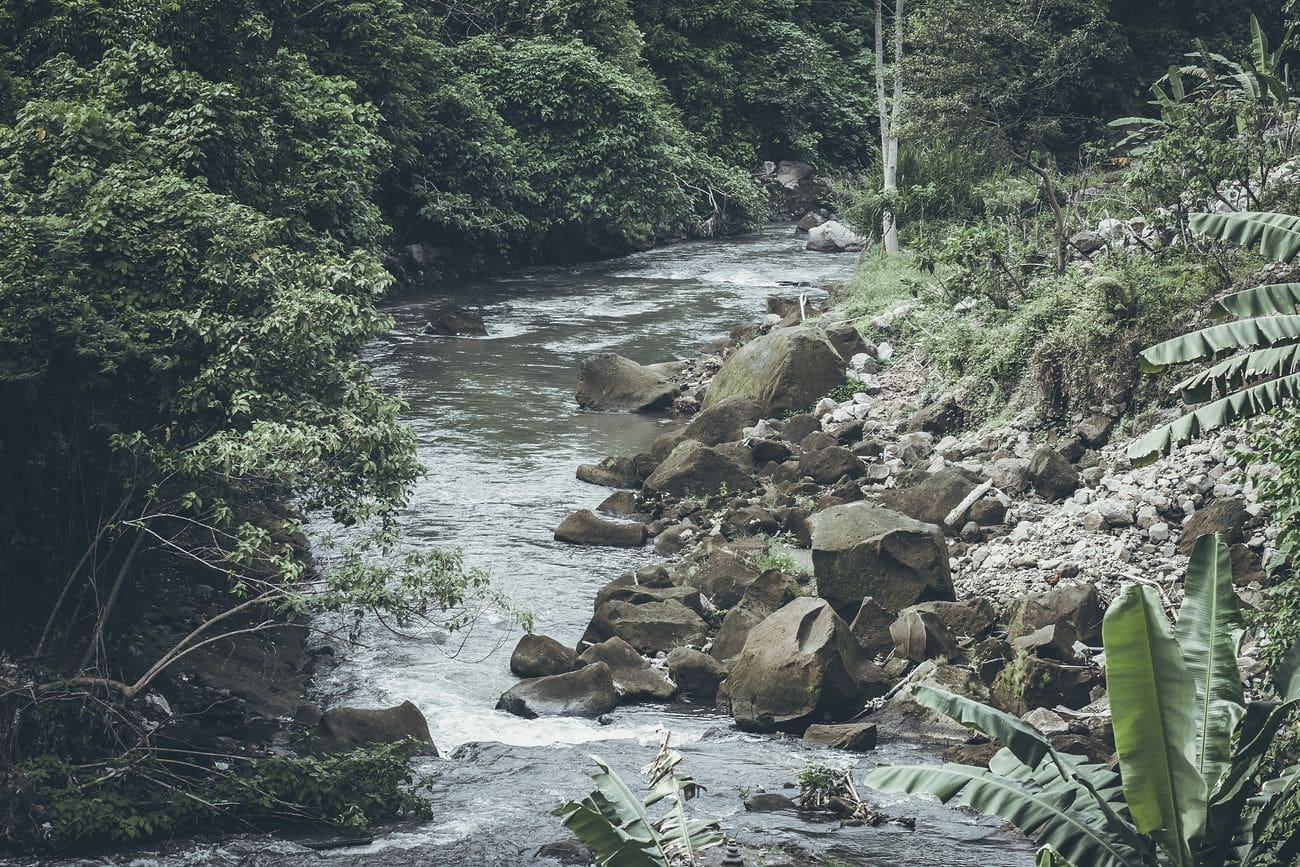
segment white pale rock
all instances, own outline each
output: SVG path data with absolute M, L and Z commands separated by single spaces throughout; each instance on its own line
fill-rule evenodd
M 1157 522 L 1147 528 L 1147 534 L 1149 539 L 1154 543 L 1162 543 L 1166 541 L 1170 538 L 1171 531 L 1169 525 L 1163 522 Z

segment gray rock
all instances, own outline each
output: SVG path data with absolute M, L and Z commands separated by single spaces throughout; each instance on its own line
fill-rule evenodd
M 669 652 L 667 659 L 667 663 L 670 676 L 676 684 L 681 695 L 694 700 L 711 703 L 715 699 L 719 685 L 726 677 L 726 668 L 713 657 L 703 652 L 689 648 L 681 647 Z
M 677 581 L 698 589 L 718 608 L 729 609 L 738 603 L 746 591 L 760 576 L 760 570 L 750 563 L 748 559 L 738 552 L 722 548 L 707 555 L 703 561 L 689 566 L 677 576 Z
M 1034 454 L 1027 469 L 1031 485 L 1038 494 L 1048 500 L 1063 500 L 1075 491 L 1079 485 L 1079 474 L 1067 460 L 1051 448 L 1042 446 Z
M 631 360 L 613 353 L 606 352 L 586 357 L 580 361 L 576 394 L 578 405 L 585 409 L 605 411 L 646 411 L 667 408 L 680 392 L 679 388 L 663 376 Z
M 799 474 L 810 478 L 818 484 L 829 485 L 846 476 L 852 480 L 865 476 L 866 468 L 864 462 L 850 451 L 837 445 L 806 453 L 799 461 L 798 470 Z
M 833 388 L 844 381 L 845 363 L 824 333 L 813 324 L 795 327 L 778 329 L 750 341 L 730 356 L 710 384 L 705 400 L 705 408 L 711 407 L 730 397 L 741 396 L 757 402 L 767 416 L 778 416 L 784 412 L 805 410 Z
M 894 648 L 894 641 L 890 629 L 897 616 L 869 597 L 863 600 L 850 626 L 850 630 L 868 657 L 873 659 L 886 657 Z
M 819 595 L 839 605 L 857 604 L 869 596 L 893 612 L 924 601 L 954 599 L 946 542 L 940 529 L 874 504 L 852 503 L 827 509 L 812 516 L 812 556 Z
M 782 434 L 786 441 L 797 444 L 802 442 L 808 435 L 817 432 L 821 432 L 821 425 L 819 420 L 810 414 L 806 413 L 799 413 L 786 420 L 782 430 Z
M 420 753 L 437 756 L 426 718 L 416 705 L 408 700 L 390 708 L 365 708 L 337 707 L 324 711 L 318 724 L 319 747 L 326 752 L 344 752 L 368 745 L 394 743 L 410 738 L 422 746 Z
M 869 351 L 874 348 L 869 345 L 855 326 L 850 322 L 841 322 L 826 326 L 826 331 L 828 338 L 842 358 L 847 362 L 858 355 L 866 355 L 870 358 Z
M 1095 585 L 1079 583 L 1061 583 L 1044 593 L 1020 597 L 1013 601 L 1007 609 L 1008 640 L 1014 641 L 1043 627 L 1062 623 L 1070 625 L 1082 641 L 1091 646 L 1100 645 L 1103 612 Z
M 735 459 L 693 440 L 684 440 L 644 482 L 643 491 L 649 494 L 666 494 L 678 497 L 691 496 L 711 496 L 725 489 L 731 493 L 746 491 L 753 485 L 753 479 Z
M 997 612 L 992 603 L 984 596 L 972 596 L 958 601 L 936 601 L 926 602 L 911 606 L 911 610 L 925 611 L 936 615 L 955 636 L 977 639 L 984 637 L 992 630 L 997 618 Z
M 949 393 L 942 396 L 916 412 L 909 420 L 907 426 L 907 432 L 927 432 L 932 434 L 941 435 L 959 430 L 966 423 L 967 413 L 959 405 L 954 394 Z
M 980 484 L 980 480 L 968 472 L 957 467 L 944 467 L 913 486 L 887 491 L 880 496 L 880 501 L 885 507 L 927 524 L 942 526 L 947 515 L 959 504 Z
M 1063 706 L 1078 709 L 1089 703 L 1091 688 L 1098 683 L 1097 671 L 1075 665 L 1070 665 L 1021 652 L 1014 660 L 995 680 L 991 692 L 997 704 L 1009 713 L 1024 715 L 1034 708 Z
M 890 628 L 890 633 L 900 657 L 916 662 L 941 658 L 953 660 L 960 656 L 955 637 L 939 617 L 930 612 L 908 607 L 901 612 Z
M 800 730 L 816 718 L 844 719 L 860 710 L 865 699 L 882 694 L 888 686 L 883 672 L 866 660 L 847 626 L 826 601 L 802 596 L 769 616 L 751 631 L 726 683 L 726 690 L 737 726 L 749 731 Z
M 681 646 L 703 643 L 708 633 L 707 626 L 700 616 L 678 601 L 669 601 L 637 604 L 615 601 L 606 602 L 598 608 L 583 638 L 584 642 L 597 643 L 616 636 L 625 640 L 640 653 L 648 655 L 669 651 Z
M 510 661 L 510 671 L 518 677 L 531 678 L 555 675 L 575 670 L 578 666 L 577 654 L 570 648 L 547 636 L 535 634 L 527 634 L 522 636 L 512 654 Z
M 611 494 L 597 506 L 597 511 L 623 517 L 629 517 L 639 514 L 639 509 L 635 495 L 632 491 L 622 490 Z
M 656 669 L 627 642 L 618 637 L 614 637 L 588 648 L 578 657 L 582 662 L 589 665 L 599 662 L 605 663 L 610 669 L 615 686 L 627 701 L 668 701 L 677 690 L 660 671 Z
M 892 737 L 942 743 L 965 742 L 972 732 L 939 711 L 932 710 L 918 703 L 913 696 L 916 688 L 923 685 L 942 689 L 982 703 L 990 703 L 990 692 L 969 668 L 931 660 L 921 663 L 908 677 L 905 685 L 869 718 L 882 733 Z
M 753 426 L 764 417 L 764 410 L 758 403 L 743 396 L 733 396 L 711 405 L 697 414 L 684 431 L 685 437 L 710 446 L 742 440 L 744 428 Z
M 591 484 L 619 488 L 634 488 L 640 485 L 644 478 L 632 457 L 612 456 L 604 458 L 599 464 L 580 464 L 576 472 L 577 479 Z
M 554 538 L 558 541 L 573 544 L 618 547 L 639 547 L 644 544 L 646 536 L 645 524 L 610 521 L 597 516 L 592 510 L 582 509 L 571 514 L 555 529 Z
M 481 311 L 461 308 L 454 308 L 439 312 L 435 318 L 427 323 L 422 330 L 424 335 L 447 336 L 487 336 L 488 332 Z
M 809 229 L 806 250 L 828 253 L 849 252 L 859 252 L 866 248 L 867 241 L 846 226 L 833 220 Z
M 1202 536 L 1212 533 L 1217 533 L 1229 544 L 1240 542 L 1244 539 L 1243 528 L 1248 516 L 1244 502 L 1238 498 L 1222 498 L 1211 501 L 1208 505 L 1196 512 L 1183 523 L 1183 534 L 1178 544 L 1179 553 L 1190 554 L 1197 540 Z
M 875 749 L 877 741 L 877 727 L 872 723 L 849 723 L 847 724 L 817 724 L 809 726 L 803 735 L 803 740 L 808 744 L 855 752 L 865 752 Z
M 501 696 L 496 708 L 531 720 L 540 716 L 569 716 L 596 718 L 617 708 L 618 695 L 610 668 L 601 661 L 572 672 L 522 681 Z
M 1016 496 L 1027 492 L 1031 486 L 1028 469 L 1028 462 L 1018 458 L 1003 458 L 993 462 L 988 469 L 988 473 L 995 486 L 1010 496 Z

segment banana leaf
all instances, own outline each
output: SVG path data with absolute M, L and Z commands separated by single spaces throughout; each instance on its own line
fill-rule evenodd
M 1189 223 L 1192 229 L 1220 240 L 1230 240 L 1247 247 L 1257 247 L 1262 254 L 1272 259 L 1288 263 L 1300 253 L 1300 217 L 1278 213 L 1256 212 L 1240 212 L 1224 214 L 1204 213 L 1190 215 Z
M 1226 296 L 1216 304 L 1213 313 L 1217 316 L 1261 316 L 1275 313 L 1292 314 L 1300 304 L 1300 283 L 1281 283 L 1279 284 L 1266 284 Z
M 1193 331 L 1148 347 L 1141 354 L 1141 369 L 1147 373 L 1158 373 L 1170 365 L 1212 359 L 1228 350 L 1251 349 L 1289 344 L 1300 340 L 1300 315 L 1268 315 L 1232 321 Z
M 1087 798 L 1080 801 L 1081 789 L 1053 775 L 1054 785 L 1035 787 L 999 775 L 990 770 L 957 763 L 931 767 L 917 766 L 879 767 L 865 777 L 866 784 L 881 791 L 935 795 L 942 803 L 955 802 L 986 814 L 995 815 L 1009 822 L 1033 838 L 1038 844 L 1051 846 L 1071 863 L 1100 867 L 1138 867 L 1144 863 L 1139 855 L 1116 838 L 1106 826 L 1102 812 Z
M 1149 432 L 1129 446 L 1127 453 L 1135 465 L 1140 466 L 1150 463 L 1176 445 L 1190 440 L 1203 432 L 1216 429 L 1243 419 L 1253 418 L 1286 402 L 1300 398 L 1300 373 L 1275 379 L 1241 390 L 1201 407 Z
M 1270 348 L 1242 354 L 1218 363 L 1179 382 L 1171 389 L 1171 393 L 1177 393 L 1184 402 L 1191 404 L 1206 402 L 1216 395 L 1225 396 L 1249 384 L 1258 384 L 1264 378 L 1272 379 L 1300 372 L 1300 343 Z
M 593 852 L 597 864 L 606 867 L 669 867 L 669 860 L 659 844 L 658 837 L 640 800 L 614 772 L 599 758 L 591 756 L 601 771 L 591 775 L 597 787 L 586 799 L 566 803 L 552 812 Z
M 1123 590 L 1107 611 L 1103 621 L 1103 642 L 1106 649 L 1106 680 L 1126 802 L 1138 831 L 1153 836 L 1178 867 L 1192 864 L 1192 843 L 1204 830 L 1208 788 L 1196 765 L 1197 726 L 1194 712 L 1196 689 L 1155 589 L 1133 584 Z
M 1197 539 L 1184 580 L 1185 596 L 1174 633 L 1186 667 L 1195 685 L 1196 761 L 1208 792 L 1213 790 L 1229 764 L 1233 734 L 1245 713 L 1245 698 L 1237 659 L 1245 624 L 1239 609 L 1232 581 L 1229 548 L 1216 533 Z

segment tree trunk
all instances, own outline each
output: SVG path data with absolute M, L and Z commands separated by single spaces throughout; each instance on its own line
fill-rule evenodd
M 882 188 L 887 199 L 892 199 L 897 190 L 897 176 L 899 141 L 898 136 L 903 91 L 902 87 L 901 66 L 903 50 L 903 28 L 904 0 L 896 0 L 894 11 L 893 82 L 893 96 L 892 105 L 886 95 L 883 0 L 875 0 L 875 74 L 881 144 Z M 882 213 L 882 243 L 886 252 L 892 254 L 899 251 L 895 213 L 887 204 Z

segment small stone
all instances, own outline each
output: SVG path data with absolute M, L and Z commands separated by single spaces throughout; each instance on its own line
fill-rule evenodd
M 1148 538 L 1154 543 L 1158 544 L 1166 541 L 1170 538 L 1171 532 L 1169 525 L 1163 522 L 1158 522 L 1148 527 L 1147 532 Z

